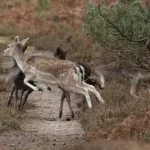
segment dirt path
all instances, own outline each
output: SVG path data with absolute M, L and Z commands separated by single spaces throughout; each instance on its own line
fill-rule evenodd
M 66 117 L 69 117 L 70 115 L 67 103 L 65 102 L 62 120 L 58 118 L 58 113 L 60 102 L 61 91 L 56 87 L 53 87 L 51 92 L 47 91 L 41 92 L 34 92 L 30 95 L 29 100 L 29 102 L 34 104 L 36 107 L 33 109 L 27 110 L 27 117 L 21 124 L 21 131 L 15 131 L 7 133 L 2 134 L 0 137 L 0 145 L 6 145 L 10 147 L 21 148 L 34 148 L 39 147 L 44 149 L 46 147 L 55 147 L 59 148 L 63 146 L 70 145 L 74 144 L 78 142 L 82 142 L 84 133 L 81 127 L 81 126 L 77 120 L 66 121 Z M 72 98 L 73 109 L 76 110 L 74 101 L 73 99 L 75 98 L 72 94 L 71 98 Z
M 70 112 L 67 104 L 65 100 L 62 120 L 58 118 L 58 114 L 60 102 L 60 98 L 62 93 L 61 90 L 56 87 L 52 87 L 52 91 L 37 92 L 33 92 L 29 97 L 28 102 L 36 106 L 34 107 L 36 108 L 29 109 L 25 112 L 27 117 L 22 121 L 20 122 L 21 126 L 21 131 L 15 131 L 5 132 L 1 134 L 0 135 L 0 150 L 1 150 L 1 147 L 8 149 L 12 148 L 16 149 L 32 149 L 59 148 L 63 146 L 75 144 L 83 141 L 84 132 L 79 122 L 75 119 L 70 121 L 66 121 L 66 118 L 70 117 Z M 10 59 L 4 59 L 2 63 L 1 64 L 1 68 L 4 70 L 10 67 L 11 66 L 10 61 Z M 78 110 L 75 104 L 75 97 L 72 93 L 71 98 L 73 109 L 75 112 L 75 116 L 77 116 L 76 112 L 78 111 Z M 5 78 L 5 75 L 0 74 L 0 78 Z M 9 96 L 10 92 L 7 95 Z

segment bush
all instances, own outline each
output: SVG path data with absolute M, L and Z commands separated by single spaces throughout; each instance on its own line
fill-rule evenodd
M 138 0 L 131 0 L 125 1 L 121 0 L 115 4 L 111 9 L 108 9 L 108 8 L 105 2 L 100 6 L 96 7 L 91 4 L 89 4 L 88 10 L 85 22 L 85 27 L 84 25 L 85 32 L 94 38 L 99 46 L 103 48 L 104 48 L 104 52 L 105 56 L 110 55 L 114 58 L 122 65 L 126 67 L 134 68 L 139 68 L 150 69 L 150 62 L 149 58 L 150 52 L 150 44 L 149 40 L 150 32 L 149 28 L 150 24 L 150 9 L 144 6 L 142 6 L 141 2 Z
M 13 109 L 12 108 L 8 108 L 6 105 L 6 103 L 3 99 L 2 93 L 1 92 L 0 103 L 0 133 L 6 132 L 12 130 L 18 130 L 22 129 L 20 127 L 20 123 L 21 117 L 24 115 L 22 115 Z M 6 100 L 6 97 L 5 98 Z
M 64 26 L 66 25 L 60 26 L 62 25 L 57 25 L 56 27 L 56 31 L 55 33 L 50 35 L 38 37 L 35 39 L 34 44 L 36 50 L 46 50 L 54 52 L 58 46 L 65 50 L 68 50 L 67 56 L 69 57 L 67 59 L 74 61 L 82 61 L 86 62 L 98 60 L 96 61 L 100 62 L 99 57 L 100 59 L 100 55 L 97 55 L 97 50 L 90 40 L 81 30 L 74 31 L 69 27 Z

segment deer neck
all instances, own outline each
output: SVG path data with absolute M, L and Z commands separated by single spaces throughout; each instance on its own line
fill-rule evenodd
M 25 61 L 24 52 L 23 54 L 22 49 L 18 49 L 14 56 L 14 58 L 19 68 L 20 68 L 22 72 L 26 72 L 27 64 L 26 65 Z

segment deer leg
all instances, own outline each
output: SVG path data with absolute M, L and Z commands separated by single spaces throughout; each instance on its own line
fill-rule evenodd
M 130 94 L 134 97 L 136 97 L 135 91 L 136 91 L 135 85 L 132 85 L 131 83 Z
M 23 103 L 22 104 L 20 110 L 23 110 L 23 108 L 27 100 L 29 95 L 34 91 L 30 89 L 31 90 L 28 90 L 24 97 Z
M 137 95 L 135 94 L 136 92 L 137 86 L 139 82 L 139 78 L 137 77 L 135 78 L 133 78 L 130 82 L 131 84 L 130 93 L 133 97 L 137 98 Z
M 22 98 L 24 94 L 25 90 L 21 90 L 21 94 L 19 106 L 18 106 L 21 111 L 20 107 L 21 109 L 22 103 Z
M 15 90 L 15 86 L 13 86 L 10 97 L 7 103 L 7 106 L 10 106 L 11 104 L 12 97 Z
M 14 106 L 15 110 L 17 107 L 18 95 L 18 90 L 19 89 L 15 88 L 15 99 Z
M 86 90 L 82 93 L 85 97 L 89 108 L 92 108 L 92 105 L 91 100 L 89 95 L 88 90 Z
M 24 80 L 24 84 L 31 88 L 31 89 L 35 91 L 39 91 L 39 89 L 35 86 L 33 86 L 33 85 L 29 83 L 30 80 L 31 82 L 34 76 L 33 75 L 29 75 L 27 76 L 26 76 Z
M 75 87 L 71 87 L 69 88 L 70 90 L 75 92 L 78 93 L 79 93 L 85 96 L 87 103 L 89 108 L 92 108 L 92 104 L 91 101 L 87 88 L 84 87 L 77 84 Z
M 63 103 L 66 96 L 65 93 L 64 89 L 63 91 L 62 89 L 63 93 L 61 97 L 61 102 L 59 112 L 59 118 L 63 117 L 62 116 Z
M 84 82 L 83 83 L 84 88 L 86 88 L 86 89 L 94 94 L 95 94 L 95 95 L 102 104 L 105 103 L 105 102 L 95 88 L 95 87 Z
M 71 117 L 74 118 L 74 112 L 73 112 L 70 100 L 70 95 L 69 91 L 64 91 L 66 96 L 66 98 L 70 111 Z
M 37 88 L 41 90 L 39 91 L 44 91 L 41 89 L 45 89 L 51 91 L 51 88 L 43 84 L 37 84 Z

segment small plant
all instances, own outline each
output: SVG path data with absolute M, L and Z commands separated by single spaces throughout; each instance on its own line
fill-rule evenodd
M 20 130 L 19 120 L 18 122 L 18 120 L 13 118 L 8 118 L 10 119 L 5 119 L 1 121 L 0 128 L 0 133 L 5 132 L 3 131 L 14 130 Z
M 92 102 L 97 106 L 94 106 L 92 110 L 89 109 L 84 112 L 81 117 L 80 120 L 87 134 L 90 133 L 94 133 L 100 138 L 108 138 L 112 136 L 109 135 L 113 135 L 113 140 L 114 136 L 116 139 L 120 138 L 124 139 L 127 138 L 135 140 L 142 142 L 146 142 L 148 143 L 150 142 L 149 137 L 149 132 L 150 130 L 149 125 L 150 121 L 147 119 L 148 115 L 146 107 L 144 101 L 141 99 L 135 99 L 131 97 L 128 93 L 126 93 L 128 87 L 126 83 L 124 82 L 120 82 L 120 84 L 117 78 L 115 81 L 111 81 L 109 85 L 105 89 L 102 94 L 105 94 L 103 95 L 102 95 L 106 101 L 107 105 L 108 106 L 104 107 L 100 104 L 99 105 L 93 96 Z M 147 95 L 143 95 L 145 99 L 148 99 Z M 115 129 L 114 132 L 113 131 L 112 133 L 113 129 Z M 149 108 L 150 104 L 148 104 Z
M 7 132 L 13 130 L 21 130 L 20 123 L 21 119 L 25 117 L 25 114 L 21 113 L 20 114 L 17 110 L 16 112 L 13 108 L 8 108 L 6 105 L 6 98 L 7 100 L 6 94 L 5 96 L 2 92 L 1 94 L 0 97 L 0 133 Z
M 50 6 L 49 4 L 49 0 L 38 0 L 38 2 L 37 11 L 40 12 L 48 10 Z

